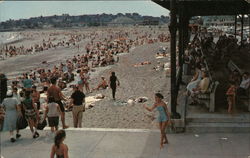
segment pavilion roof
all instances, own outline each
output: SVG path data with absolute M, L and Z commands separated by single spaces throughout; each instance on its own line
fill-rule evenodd
M 186 15 L 193 16 L 200 16 L 219 15 L 227 15 L 246 14 L 250 14 L 250 0 L 178 0 L 177 6 L 178 5 L 183 5 L 185 9 L 183 10 Z M 152 0 L 152 1 L 169 10 L 170 10 L 170 1 L 172 0 Z M 178 8 L 180 7 L 177 7 L 177 14 L 178 12 Z

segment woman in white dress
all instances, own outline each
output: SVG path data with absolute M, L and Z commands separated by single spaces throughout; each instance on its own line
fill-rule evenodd
M 201 67 L 202 66 L 198 65 L 197 64 L 195 73 L 191 81 L 187 86 L 187 93 L 188 95 L 192 94 L 194 88 L 196 88 L 199 83 L 200 82 L 202 78 L 202 74 Z

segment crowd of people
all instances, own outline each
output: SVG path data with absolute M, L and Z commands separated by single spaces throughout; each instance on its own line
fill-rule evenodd
M 243 56 L 247 54 L 246 52 L 249 52 L 250 48 L 250 44 L 246 41 L 241 42 L 240 44 L 238 41 L 234 36 L 230 35 L 221 35 L 216 43 L 212 41 L 214 37 L 204 38 L 202 43 L 204 49 L 206 53 L 209 57 L 208 60 L 210 57 L 210 65 L 215 65 L 220 62 L 222 61 L 226 61 L 226 64 L 231 60 L 240 54 Z M 233 110 L 237 103 L 236 98 L 238 98 L 243 95 L 248 96 L 247 92 L 249 88 L 250 82 L 250 77 L 248 72 L 247 71 L 243 72 L 239 72 L 238 70 L 233 70 L 235 71 L 231 72 L 227 79 L 229 84 L 225 95 L 226 95 L 228 103 L 228 113 L 233 113 Z
M 61 62 L 59 65 L 55 65 L 51 68 L 37 68 L 18 77 L 8 80 L 4 74 L 0 73 L 1 83 L 1 95 L 0 118 L 4 116 L 4 122 L 0 123 L 3 125 L 3 131 L 10 131 L 10 141 L 14 142 L 21 136 L 16 123 L 20 118 L 25 118 L 32 134 L 33 139 L 39 137 L 38 126 L 48 118 L 48 123 L 52 133 L 56 133 L 59 128 L 59 120 L 61 119 L 63 130 L 69 127 L 65 122 L 65 108 L 72 110 L 73 120 L 73 125 L 75 128 L 82 127 L 82 114 L 85 109 L 85 96 L 92 91 L 110 87 L 112 91 L 112 96 L 115 101 L 116 97 L 115 95 L 117 87 L 120 83 L 114 71 L 112 72 L 108 82 L 105 77 L 101 77 L 101 82 L 96 87 L 88 84 L 91 77 L 90 73 L 95 67 L 106 66 L 118 62 L 119 57 L 115 62 L 114 56 L 120 53 L 129 52 L 133 46 L 134 47 L 145 44 L 149 44 L 160 41 L 165 42 L 170 38 L 162 33 L 156 37 L 146 32 L 140 33 L 136 31 L 132 32 L 126 31 L 116 31 L 108 30 L 109 32 L 106 38 L 98 39 L 98 33 L 90 34 L 89 38 L 91 38 L 90 42 L 84 47 L 86 52 L 75 56 L 71 59 L 67 59 L 65 63 Z M 71 36 L 70 42 L 62 42 L 62 46 L 68 43 L 74 45 L 75 42 L 86 37 L 82 36 Z M 73 91 L 70 96 L 65 96 L 62 92 L 62 90 L 67 87 L 72 87 Z M 52 46 L 46 44 L 42 45 L 42 51 Z M 66 100 L 69 104 L 65 106 L 65 102 Z M 16 137 L 14 137 L 14 132 L 16 129 Z M 11 50 L 15 47 L 11 45 Z M 134 39 L 130 36 L 135 35 Z M 5 48 L 10 51 L 10 48 Z
M 47 35 L 49 39 L 42 39 L 42 41 L 34 44 L 30 46 L 26 46 L 22 45 L 21 46 L 12 44 L 7 44 L 3 47 L 0 50 L 0 55 L 6 59 L 7 58 L 16 56 L 20 55 L 24 55 L 33 54 L 37 52 L 41 52 L 46 50 L 55 49 L 61 47 L 65 47 L 74 46 L 78 48 L 79 50 L 79 43 L 83 40 L 92 38 L 98 35 L 94 32 L 84 34 L 72 33 L 63 32 L 57 33 L 52 33 L 42 32 L 40 33 L 31 33 L 33 34 L 27 33 L 20 33 L 23 39 L 28 39 L 26 40 L 35 39 L 37 35 L 38 36 L 43 36 Z M 58 35 L 61 34 L 65 36 L 63 38 L 53 37 Z
M 193 40 L 189 45 L 186 52 L 184 58 L 184 73 L 190 75 L 192 69 L 195 72 L 192 80 L 188 83 L 187 88 L 187 94 L 193 97 L 193 102 L 189 103 L 192 105 L 197 105 L 196 94 L 202 93 L 206 92 L 211 82 L 212 76 L 209 77 L 209 73 L 206 68 L 205 58 L 210 71 L 216 72 L 215 66 L 219 63 L 227 67 L 227 63 L 231 60 L 236 53 L 240 51 L 249 49 L 249 43 L 243 43 L 243 45 L 240 45 L 237 43 L 237 39 L 232 36 L 221 35 L 216 43 L 214 41 L 214 37 L 210 35 L 206 34 L 201 34 L 200 36 L 196 35 Z M 232 113 L 235 105 L 237 96 L 248 95 L 247 93 L 250 86 L 250 76 L 248 72 L 243 72 L 242 75 L 239 71 L 235 70 L 232 72 L 230 72 L 230 76 L 227 78 L 229 83 L 228 88 L 225 95 L 227 97 L 228 105 L 228 110 L 227 108 L 228 113 Z M 201 49 L 203 50 L 203 54 L 201 53 Z
M 185 74 L 190 75 L 192 70 L 193 71 L 195 72 L 190 82 L 188 83 L 187 88 L 187 95 L 192 97 L 192 102 L 189 104 L 192 105 L 197 105 L 197 95 L 201 93 L 205 93 L 208 89 L 208 87 L 211 81 L 210 82 L 208 70 L 206 68 L 205 64 L 205 60 L 201 52 L 201 42 L 198 37 L 195 37 L 192 42 L 192 43 L 189 44 L 187 49 L 185 53 L 184 60 L 185 64 L 184 71 Z

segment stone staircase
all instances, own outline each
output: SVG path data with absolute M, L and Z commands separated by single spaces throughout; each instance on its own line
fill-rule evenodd
M 187 116 L 186 119 L 186 132 L 191 133 L 245 133 L 250 132 L 250 114 L 248 113 L 237 114 L 233 115 L 225 114 L 216 114 L 207 113 L 203 114 L 192 114 Z

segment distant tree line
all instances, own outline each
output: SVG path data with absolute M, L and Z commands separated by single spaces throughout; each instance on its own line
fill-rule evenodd
M 14 20 L 10 19 L 4 22 L 0 22 L 0 31 L 9 30 L 31 29 L 52 28 L 78 27 L 89 26 L 106 26 L 112 24 L 114 24 L 115 19 L 120 18 L 124 18 L 129 19 L 129 22 L 123 22 L 121 19 L 118 24 L 120 23 L 125 24 L 132 24 L 151 25 L 155 25 L 167 23 L 169 22 L 169 17 L 167 16 L 154 17 L 152 16 L 143 16 L 137 13 L 127 13 L 125 14 L 119 13 L 115 15 L 111 14 L 107 14 L 103 13 L 104 14 L 83 15 L 75 16 L 71 16 L 68 14 L 57 15 L 42 17 L 44 16 L 36 17 L 32 17 L 28 19 L 24 19 Z

